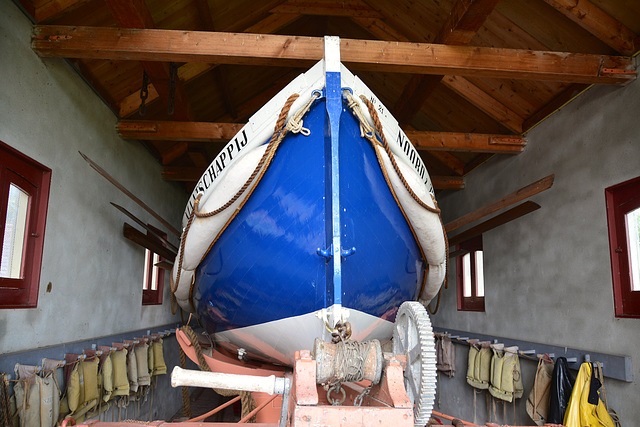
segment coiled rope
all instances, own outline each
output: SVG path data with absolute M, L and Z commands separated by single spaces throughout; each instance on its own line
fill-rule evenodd
M 342 382 L 358 382 L 363 380 L 365 375 L 365 369 L 366 361 L 369 355 L 371 347 L 371 341 L 361 342 L 353 340 L 340 340 L 337 344 L 334 365 L 335 380 Z

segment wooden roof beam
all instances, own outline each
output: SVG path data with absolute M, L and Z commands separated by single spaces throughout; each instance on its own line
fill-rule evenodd
M 291 14 L 272 14 L 252 26 L 247 28 L 245 32 L 254 33 L 272 33 L 298 19 L 301 15 Z M 178 77 L 181 81 L 186 83 L 199 76 L 216 67 L 218 65 L 203 63 L 187 63 L 182 65 L 178 69 Z M 118 102 L 118 111 L 120 117 L 125 118 L 134 114 L 137 110 L 140 103 L 140 90 L 138 90 Z M 158 100 L 159 95 L 151 83 L 149 86 L 149 93 L 146 102 L 150 104 Z
M 41 2 L 35 9 L 33 17 L 37 23 L 41 23 L 55 19 L 61 16 L 62 14 L 67 13 L 89 2 L 89 0 L 48 0 L 50 1 Z M 23 0 L 20 1 L 21 4 L 27 3 Z
M 444 85 L 462 97 L 508 129 L 520 135 L 523 131 L 523 123 L 524 119 L 504 105 L 463 77 L 455 76 L 445 76 L 442 81 Z
M 436 43 L 454 45 L 467 45 L 482 26 L 488 16 L 492 12 L 499 0 L 458 0 L 454 5 L 446 21 L 434 41 Z M 404 90 L 394 108 L 395 113 L 400 123 L 407 123 L 411 122 L 424 103 L 431 95 L 444 76 L 440 75 L 427 76 L 421 75 L 414 75 Z
M 117 130 L 120 136 L 126 139 L 204 142 L 219 142 L 231 140 L 242 128 L 245 124 L 235 123 L 189 122 L 161 121 L 129 120 L 122 120 L 117 125 Z M 490 153 L 515 154 L 522 152 L 526 144 L 525 138 L 517 136 L 465 133 L 406 130 L 406 135 L 418 149 L 433 151 L 448 151 Z
M 280 13 L 306 15 L 329 16 L 359 17 L 383 19 L 384 16 L 360 0 L 344 0 L 337 2 L 334 0 L 288 0 L 270 10 L 271 13 Z
M 58 26 L 35 26 L 31 47 L 42 57 L 92 58 L 123 60 L 225 63 L 232 64 L 281 66 L 309 66 L 323 57 L 324 38 L 238 33 L 217 33 L 190 31 Z M 478 76 L 501 78 L 604 84 L 626 84 L 636 77 L 632 58 L 602 55 L 478 47 L 454 46 L 434 44 L 341 39 L 341 57 L 343 62 L 352 69 L 403 73 Z
M 624 55 L 632 55 L 636 53 L 640 47 L 640 41 L 635 33 L 619 21 L 611 16 L 588 0 L 544 0 L 550 5 L 568 18 L 618 52 Z

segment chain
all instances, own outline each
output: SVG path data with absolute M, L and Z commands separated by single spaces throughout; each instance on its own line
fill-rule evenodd
M 171 62 L 170 65 L 170 70 L 169 93 L 169 101 L 167 113 L 170 116 L 174 114 L 175 106 L 175 101 L 176 79 L 177 71 L 178 67 L 175 63 Z
M 339 406 L 344 402 L 346 398 L 346 394 L 345 390 L 341 387 L 341 382 L 337 381 L 336 382 L 325 385 L 325 387 L 327 390 L 327 400 L 334 406 Z M 337 395 L 341 393 L 341 397 L 335 399 L 331 397 L 332 392 Z
M 139 108 L 139 115 L 143 117 L 146 113 L 146 100 L 148 97 L 148 87 L 149 79 L 147 74 L 146 71 L 143 71 L 143 76 L 142 87 L 140 91 L 140 96 L 141 102 Z
M 347 340 L 351 337 L 352 333 L 351 324 L 348 322 L 343 323 L 339 321 L 335 326 L 335 328 L 331 331 L 332 339 L 332 343 L 336 344 L 339 342 Z
M 357 396 L 354 399 L 354 406 L 358 407 L 362 405 L 362 400 L 363 402 L 364 397 L 368 395 L 372 388 L 373 384 L 370 384 L 368 387 L 364 388 L 362 392 Z

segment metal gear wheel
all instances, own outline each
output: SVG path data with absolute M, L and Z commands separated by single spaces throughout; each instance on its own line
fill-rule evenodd
M 404 382 L 407 393 L 414 405 L 414 425 L 422 427 L 428 422 L 434 405 L 436 390 L 436 354 L 435 345 L 431 323 L 426 310 L 421 303 L 413 301 L 406 301 L 399 308 L 394 325 L 393 336 L 393 353 L 397 355 L 405 355 L 407 359 L 407 366 L 404 372 Z

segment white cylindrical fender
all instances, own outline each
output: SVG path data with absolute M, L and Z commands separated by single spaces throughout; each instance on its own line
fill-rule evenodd
M 171 376 L 171 383 L 172 387 L 187 386 L 202 387 L 218 389 L 247 391 L 252 392 L 262 392 L 270 395 L 277 394 L 283 394 L 285 389 L 285 378 L 272 376 L 262 376 L 242 375 L 200 371 L 186 370 L 176 366 L 173 370 Z

